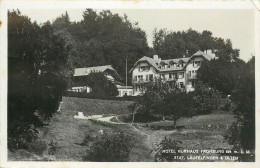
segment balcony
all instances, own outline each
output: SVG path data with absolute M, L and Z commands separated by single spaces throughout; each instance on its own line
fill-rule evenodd
M 188 75 L 187 73 L 187 79 L 190 80 L 194 80 L 198 79 L 197 76 L 198 75 Z
M 174 81 L 178 80 L 174 77 L 175 78 L 167 78 L 164 80 L 169 81 Z
M 139 83 L 146 83 L 151 81 L 149 80 L 139 79 L 135 80 L 137 79 L 132 79 L 132 82 L 133 84 L 136 83 L 134 84 Z

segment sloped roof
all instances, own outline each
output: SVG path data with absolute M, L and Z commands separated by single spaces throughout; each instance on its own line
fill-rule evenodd
M 115 69 L 110 65 L 105 65 L 103 66 L 88 67 L 84 68 L 75 68 L 74 76 L 86 76 L 90 74 L 92 72 L 103 72 L 108 69 L 112 70 L 112 71 L 116 72 L 117 76 L 118 75 Z
M 166 63 L 169 64 L 170 62 L 179 63 L 181 61 L 185 62 L 185 63 L 189 61 L 190 57 L 185 57 L 183 58 L 178 58 L 174 59 L 162 60 Z
M 202 56 L 208 60 L 210 60 L 214 58 L 214 56 L 212 55 L 207 54 L 199 50 L 200 51 L 197 51 L 194 55 L 193 53 L 192 57 L 197 56 Z
M 158 63 L 158 61 L 146 56 L 144 56 L 135 63 L 133 68 L 129 71 L 132 72 L 134 68 L 138 65 L 138 63 L 146 61 L 147 62 L 154 67 L 157 71 L 162 72 L 164 72 L 176 70 L 182 70 L 186 68 L 186 66 L 182 67 L 172 67 L 165 69 L 160 69 Z M 176 58 L 175 59 L 161 60 L 161 62 L 162 62 L 169 65 L 172 61 L 173 62 L 177 64 L 181 61 L 183 61 L 187 65 L 190 60 L 194 57 L 199 56 L 203 56 L 205 59 L 210 60 L 214 58 L 214 56 L 212 55 L 207 54 L 199 50 L 199 51 L 194 54 L 190 57 Z
M 144 56 L 135 63 L 133 68 L 129 71 L 132 72 L 134 68 L 138 65 L 138 63 L 145 61 L 146 61 L 151 65 L 158 71 L 162 72 L 176 70 L 182 70 L 183 68 L 184 67 L 177 68 L 179 67 L 173 67 L 166 69 L 160 69 L 158 63 L 158 61 L 146 56 Z M 174 59 L 162 60 L 160 61 L 163 62 L 166 64 L 170 64 L 171 60 L 172 61 L 175 63 L 179 63 L 179 61 L 181 61 L 185 62 L 185 63 L 189 61 L 189 58 L 178 58 Z

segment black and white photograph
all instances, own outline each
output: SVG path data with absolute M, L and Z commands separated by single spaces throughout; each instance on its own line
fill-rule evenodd
M 244 162 L 257 163 L 256 140 L 256 100 L 256 46 L 256 18 L 259 14 L 259 1 L 247 1 L 249 7 L 229 9 L 211 8 L 151 8 L 136 8 L 90 5 L 87 2 L 79 7 L 61 6 L 34 8 L 21 6 L 5 8 L 6 18 L 6 65 L 6 95 L 0 95 L 6 98 L 6 119 L 0 118 L 6 122 L 6 154 L 7 162 L 29 161 L 54 162 L 193 162 Z

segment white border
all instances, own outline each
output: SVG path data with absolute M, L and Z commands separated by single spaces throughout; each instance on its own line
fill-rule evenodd
M 1 147 L 0 160 L 1 158 L 0 167 L 60 167 L 64 168 L 71 167 L 78 167 L 76 168 L 85 167 L 98 167 L 96 166 L 109 167 L 115 166 L 122 167 L 126 166 L 129 167 L 165 167 L 163 168 L 172 167 L 231 167 L 240 168 L 249 167 L 260 168 L 260 159 L 259 155 L 260 139 L 259 141 L 260 133 L 259 129 L 260 127 L 260 110 L 259 103 L 260 101 L 259 94 L 256 94 L 256 122 L 256 138 L 257 136 L 256 145 L 256 162 L 252 163 L 218 163 L 209 163 L 193 162 L 187 163 L 183 162 L 173 163 L 146 163 L 142 162 L 138 163 L 133 162 L 121 163 L 107 163 L 85 162 L 7 162 L 7 152 L 6 148 L 7 142 L 7 111 L 6 113 L 7 105 L 7 46 L 7 9 L 23 8 L 30 9 L 41 9 L 45 8 L 54 9 L 59 8 L 64 9 L 68 8 L 73 9 L 82 9 L 82 7 L 101 9 L 114 9 L 118 8 L 133 9 L 206 9 L 255 9 L 255 28 L 256 70 L 260 67 L 259 60 L 260 53 L 259 49 L 260 43 L 260 13 L 255 7 L 250 0 L 244 1 L 223 1 L 210 1 L 205 2 L 199 1 L 189 1 L 181 2 L 179 1 L 175 2 L 169 1 L 151 0 L 149 1 L 4 1 L 0 2 L 1 13 L 0 18 L 3 23 L 0 29 L 0 53 L 1 57 L 0 64 L 0 105 L 0 124 L 1 137 L 0 141 Z M 259 71 L 256 71 L 256 93 L 259 93 L 260 75 Z M 260 4 L 260 2 L 256 2 L 256 4 Z

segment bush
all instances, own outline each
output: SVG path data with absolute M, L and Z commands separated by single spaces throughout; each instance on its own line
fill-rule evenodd
M 13 149 L 28 148 L 27 142 L 28 143 L 29 141 L 29 143 L 33 141 L 37 138 L 38 132 L 34 125 L 33 124 L 23 123 L 18 123 L 11 129 L 12 128 L 7 129 L 10 131 L 8 135 L 8 147 L 9 149 Z
M 87 77 L 85 81 L 85 84 L 91 88 L 92 90 L 90 93 L 91 95 L 92 93 L 94 97 L 96 94 L 96 96 L 101 98 L 117 96 L 119 93 L 115 84 L 111 81 L 101 72 L 96 72 L 98 73 L 90 73 Z
M 233 149 L 239 150 L 240 148 L 241 150 L 241 143 L 240 139 L 241 133 L 241 123 L 236 121 L 237 122 L 231 123 L 233 124 L 229 127 L 224 136 L 224 138 L 228 140 L 228 143 L 233 145 Z
M 122 162 L 129 161 L 129 156 L 132 149 L 133 145 L 131 142 L 131 137 L 122 133 L 123 132 L 115 132 L 111 134 L 105 134 L 97 137 L 97 138 L 94 143 L 90 148 L 86 157 L 85 155 L 83 158 L 84 161 L 110 162 Z
M 210 114 L 213 110 L 217 109 L 220 105 L 221 95 L 219 92 L 214 90 L 207 85 L 199 81 L 196 83 L 195 90 L 196 91 L 189 93 L 192 95 L 193 101 L 193 110 L 198 114 Z
M 175 160 L 172 153 L 167 153 L 163 151 L 165 150 L 174 150 L 177 152 L 173 155 L 177 156 L 176 155 L 180 156 L 178 155 L 180 155 L 177 151 L 182 148 L 178 145 L 182 143 L 181 141 L 176 141 L 172 139 L 168 138 L 165 137 L 165 139 L 161 141 L 157 149 L 156 148 L 156 153 L 154 159 L 154 161 L 159 162 L 172 162 L 177 161 L 179 160 Z
M 60 148 L 62 147 L 58 146 L 58 142 L 56 141 L 51 140 L 48 144 L 49 147 L 48 152 L 49 155 L 55 155 Z

